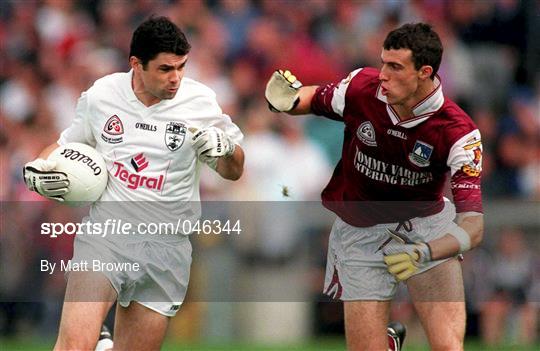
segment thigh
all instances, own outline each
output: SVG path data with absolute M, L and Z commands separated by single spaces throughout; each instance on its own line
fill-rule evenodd
M 389 315 L 390 301 L 344 301 L 345 327 L 347 343 L 347 348 L 349 351 L 372 350 L 387 350 L 388 342 L 386 330 L 386 326 L 388 322 Z
M 329 240 L 324 291 L 328 296 L 345 301 L 388 301 L 392 299 L 397 287 L 397 283 L 393 276 L 388 272 L 383 260 L 383 253 L 378 248 L 388 237 L 385 226 L 377 226 L 366 228 L 357 228 L 349 225 L 338 218 L 334 224 Z
M 58 338 L 55 346 L 55 350 L 77 349 L 86 350 L 94 349 L 97 342 L 102 324 L 108 312 L 116 298 L 116 292 L 107 278 L 102 273 L 86 272 L 71 272 L 69 276 L 66 291 L 62 312 Z
M 123 351 L 138 351 L 136 350 L 147 351 L 160 350 L 168 326 L 169 318 L 136 302 L 132 302 L 128 307 L 123 307 L 117 304 L 114 332 L 114 350 Z
M 463 281 L 461 267 L 457 259 L 451 259 L 425 272 L 414 276 L 407 281 L 409 292 L 430 344 L 432 350 L 462 350 L 465 331 L 466 316 L 465 309 Z

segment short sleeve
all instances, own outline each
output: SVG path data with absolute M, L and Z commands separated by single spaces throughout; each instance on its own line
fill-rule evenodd
M 210 125 L 218 128 L 224 131 L 237 145 L 241 145 L 244 136 L 240 129 L 232 120 L 229 115 L 225 114 L 219 106 L 214 96 L 211 102 L 212 113 L 213 117 L 210 122 Z
M 343 121 L 343 112 L 345 108 L 347 90 L 351 81 L 362 69 L 361 68 L 351 72 L 345 79 L 344 79 L 339 82 L 320 86 L 316 91 L 311 103 L 311 109 L 314 114 L 324 116 L 334 120 Z
M 215 125 L 218 128 L 222 130 L 233 140 L 235 144 L 240 145 L 244 137 L 238 126 L 232 122 L 231 117 L 223 113 Z
M 478 212 L 483 212 L 482 208 L 481 189 L 482 153 L 482 146 L 480 132 L 476 129 L 471 132 L 458 139 L 452 146 L 449 153 L 447 164 L 451 171 L 451 188 L 456 208 L 458 213 L 471 211 Z
M 77 103 L 75 118 L 73 120 L 70 126 L 62 132 L 58 141 L 58 144 L 63 145 L 70 142 L 79 142 L 95 147 L 96 145 L 96 141 L 92 132 L 89 121 L 90 116 L 89 95 L 87 91 L 82 93 Z

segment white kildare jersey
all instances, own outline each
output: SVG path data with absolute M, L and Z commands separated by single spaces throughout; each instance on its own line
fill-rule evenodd
M 117 73 L 106 76 L 96 81 L 93 86 L 80 96 L 77 106 L 76 116 L 70 127 L 63 131 L 58 141 L 60 145 L 70 142 L 81 142 L 94 147 L 105 159 L 109 175 L 108 185 L 98 203 L 94 204 L 91 214 L 96 214 L 101 202 L 116 201 L 123 202 L 144 201 L 175 203 L 178 208 L 187 203 L 199 201 L 199 163 L 190 142 L 192 135 L 190 128 L 202 129 L 212 126 L 222 129 L 237 145 L 241 142 L 243 135 L 237 126 L 223 113 L 216 100 L 215 93 L 203 84 L 188 78 L 183 78 L 179 90 L 173 99 L 165 100 L 148 107 L 138 100 L 132 89 L 132 71 L 125 73 Z

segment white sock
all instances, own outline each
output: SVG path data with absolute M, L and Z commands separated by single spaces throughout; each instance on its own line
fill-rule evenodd
M 112 350 L 113 346 L 113 340 L 109 339 L 102 339 L 100 340 L 99 340 L 96 346 L 95 351 L 103 351 Z

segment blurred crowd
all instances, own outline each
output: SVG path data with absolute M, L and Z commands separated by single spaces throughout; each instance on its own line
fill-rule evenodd
M 297 200 L 314 199 L 340 154 L 341 131 L 340 124 L 318 118 L 294 120 L 268 112 L 263 95 L 265 83 L 272 71 L 278 68 L 290 68 L 306 85 L 340 80 L 356 67 L 379 65 L 381 45 L 387 32 L 404 22 L 429 21 L 442 36 L 445 50 L 440 73 L 445 94 L 459 103 L 475 120 L 482 132 L 484 145 L 484 196 L 489 197 L 516 197 L 535 199 L 540 198 L 540 74 L 540 43 L 532 38 L 540 31 L 538 2 L 533 0 L 465 1 L 426 0 L 422 1 L 266 0 L 106 1 L 102 0 L 72 1 L 65 0 L 19 1 L 0 2 L 0 120 L 1 124 L 0 151 L 3 161 L 0 200 L 18 200 L 30 195 L 20 191 L 20 165 L 35 156 L 42 147 L 56 140 L 59 133 L 70 124 L 78 96 L 96 79 L 111 72 L 128 70 L 129 43 L 133 29 L 144 19 L 153 14 L 170 16 L 185 31 L 193 47 L 185 74 L 214 88 L 221 106 L 245 132 L 247 159 L 247 171 L 240 188 L 231 193 L 228 187 L 212 187 L 212 183 L 207 184 L 208 196 L 226 198 L 241 193 L 243 198 L 271 200 L 280 194 L 279 184 L 288 185 Z M 318 177 L 298 182 L 297 169 Z
M 405 22 L 426 21 L 434 25 L 444 44 L 444 54 L 440 74 L 445 95 L 457 102 L 477 123 L 483 137 L 483 192 L 485 199 L 540 200 L 540 194 L 540 4 L 534 0 L 454 1 L 436 0 L 186 0 L 182 1 L 136 0 L 42 0 L 0 0 L 0 201 L 38 201 L 38 196 L 25 190 L 21 175 L 22 164 L 32 159 L 46 146 L 56 141 L 60 132 L 70 124 L 78 96 L 99 77 L 117 71 L 127 71 L 130 39 L 133 29 L 150 15 L 167 15 L 184 30 L 192 48 L 185 74 L 213 88 L 223 109 L 245 133 L 246 170 L 242 180 L 234 184 L 224 182 L 207 172 L 202 178 L 202 195 L 206 199 L 273 201 L 316 201 L 340 155 L 343 125 L 318 117 L 293 119 L 269 112 L 264 97 L 264 86 L 272 71 L 279 68 L 291 69 L 304 84 L 318 84 L 341 80 L 353 69 L 364 66 L 379 66 L 381 46 L 387 32 Z M 290 235 L 266 238 L 270 257 L 280 243 L 285 248 Z M 63 216 L 43 203 L 43 212 L 29 213 L 37 222 L 47 216 Z M 28 220 L 13 210 L 11 226 L 28 225 Z M 486 311 L 507 311 L 496 302 Z M 497 295 L 498 300 L 518 296 L 511 292 Z M 524 313 L 530 326 L 535 312 Z M 530 265 L 534 266 L 537 252 L 531 251 Z M 474 271 L 482 264 L 475 265 L 466 274 L 482 274 Z M 486 340 L 498 340 L 500 335 L 489 335 Z M 479 258 L 484 266 L 490 258 Z

